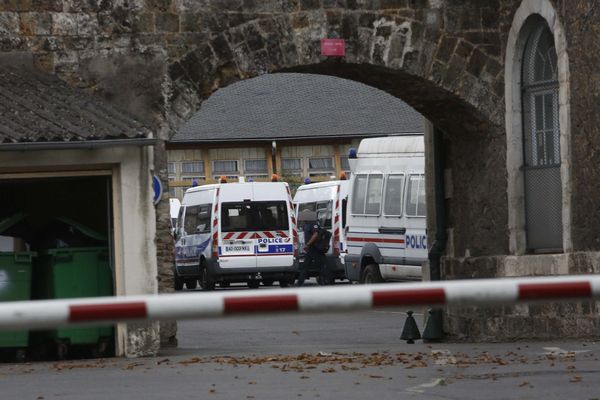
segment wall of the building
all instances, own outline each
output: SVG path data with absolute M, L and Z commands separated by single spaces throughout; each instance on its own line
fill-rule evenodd
M 213 160 L 234 160 L 238 162 L 239 170 L 232 175 L 240 177 L 251 177 L 255 180 L 269 180 L 273 171 L 271 144 L 266 145 L 262 144 L 250 144 L 245 147 L 221 145 L 216 147 L 210 144 L 200 145 L 188 145 L 184 148 L 168 149 L 168 160 L 172 173 L 169 173 L 169 196 L 181 199 L 185 190 L 191 186 L 194 179 L 201 185 L 215 182 L 220 175 L 213 171 Z M 297 184 L 302 183 L 307 176 L 314 182 L 331 179 L 332 176 L 338 178 L 343 169 L 340 158 L 346 157 L 350 148 L 357 148 L 361 139 L 346 140 L 340 144 L 317 138 L 315 145 L 297 144 L 290 142 L 277 142 L 276 149 L 276 170 L 282 179 Z M 244 160 L 262 159 L 266 161 L 266 171 L 259 173 L 244 171 Z M 310 157 L 327 158 L 331 159 L 331 168 L 310 170 L 309 163 Z M 190 174 L 182 172 L 182 163 L 195 162 L 204 164 L 204 173 Z M 297 171 L 283 171 L 281 159 L 292 158 L 301 160 L 301 169 Z
M 556 23 L 562 24 L 567 45 L 570 90 L 560 99 L 570 105 L 571 183 L 567 194 L 570 198 L 571 252 L 563 255 L 513 256 L 510 249 L 506 127 L 504 103 L 506 45 L 516 11 L 522 3 L 534 3 L 538 0 L 440 1 L 389 1 L 383 10 L 380 2 L 337 2 L 327 1 L 283 2 L 250 2 L 213 0 L 186 2 L 171 0 L 146 2 L 140 1 L 66 2 L 58 1 L 0 3 L 0 52 L 33 52 L 37 65 L 75 85 L 99 94 L 158 128 L 163 140 L 190 118 L 213 91 L 241 79 L 279 70 L 325 73 L 364 82 L 402 98 L 445 131 L 448 192 L 447 201 L 449 240 L 444 266 L 445 279 L 522 274 L 600 272 L 597 254 L 600 250 L 598 201 L 600 182 L 600 146 L 598 100 L 600 44 L 595 33 L 600 29 L 600 18 L 594 13 L 595 2 L 584 0 L 547 0 L 542 7 L 556 10 Z M 168 206 L 158 205 L 159 285 L 163 291 L 171 287 L 172 244 L 169 238 Z M 487 326 L 485 309 L 478 314 L 463 313 L 461 322 L 449 324 L 451 331 L 477 337 L 501 333 L 501 322 Z M 324 62 L 317 49 L 320 37 L 343 37 L 347 42 L 347 54 L 343 62 Z M 511 325 L 513 333 L 525 334 L 535 318 L 543 319 L 544 309 L 531 307 L 522 321 Z M 570 326 L 555 317 L 553 329 L 535 325 L 535 333 L 558 336 Z M 163 144 L 156 151 L 158 174 L 165 183 L 169 180 Z M 593 309 L 576 310 L 578 315 L 593 318 Z M 502 311 L 490 313 L 500 322 Z M 518 316 L 523 308 L 505 313 Z
M 15 152 L 2 152 L 0 159 L 0 178 L 66 176 L 97 171 L 103 171 L 112 175 L 114 237 L 115 287 L 117 295 L 129 295 L 156 294 L 158 289 L 156 278 L 157 273 L 156 245 L 154 240 L 156 232 L 155 211 L 152 199 L 151 174 L 152 166 L 152 148 L 128 147 L 115 147 L 92 150 L 66 150 Z M 140 324 L 118 324 L 117 349 L 119 355 L 136 356 L 155 355 L 159 347 L 159 331 L 157 323 L 144 323 Z M 40 196 L 51 196 L 53 193 L 45 193 Z

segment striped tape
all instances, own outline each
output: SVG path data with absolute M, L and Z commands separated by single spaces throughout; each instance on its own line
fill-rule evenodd
M 192 319 L 234 314 L 253 314 L 283 312 L 329 312 L 363 310 L 375 307 L 463 305 L 508 305 L 520 302 L 552 302 L 579 299 L 600 299 L 600 275 L 580 275 L 537 278 L 525 278 L 451 281 L 431 283 L 407 283 L 372 285 L 340 285 L 333 287 L 321 287 L 290 289 L 223 291 L 210 293 L 198 292 L 144 296 L 6 302 L 0 303 L 0 330 L 47 328 L 83 323 L 173 319 Z

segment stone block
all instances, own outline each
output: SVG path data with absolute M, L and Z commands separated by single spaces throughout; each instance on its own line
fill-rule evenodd
M 73 13 L 56 13 L 52 15 L 52 34 L 58 36 L 77 35 L 78 31 L 78 22 L 77 24 L 78 15 Z
M 0 35 L 10 35 L 19 33 L 19 15 L 14 12 L 0 12 Z
M 29 12 L 31 13 L 24 13 L 20 14 L 20 30 L 22 34 L 27 35 L 50 35 L 52 32 L 52 18 L 51 14 L 47 13 Z
M 179 32 L 179 15 L 171 13 L 157 13 L 155 16 L 155 23 L 156 31 L 161 32 Z
M 180 28 L 181 32 L 197 32 L 203 29 L 203 13 L 186 13 L 188 12 L 180 14 Z
M 131 30 L 137 33 L 151 33 L 155 32 L 154 15 L 153 13 L 140 13 L 132 16 L 131 21 L 132 25 Z M 195 23 L 200 21 L 195 21 L 194 25 L 196 29 L 191 28 L 192 23 L 188 19 L 187 24 L 184 30 L 182 26 L 182 31 L 189 31 L 193 32 L 200 29 Z M 189 17 L 190 14 L 183 14 L 182 17 L 184 16 Z
M 96 14 L 92 14 L 78 13 L 77 16 L 77 31 L 79 36 L 94 36 L 98 34 L 100 30 L 98 20 Z

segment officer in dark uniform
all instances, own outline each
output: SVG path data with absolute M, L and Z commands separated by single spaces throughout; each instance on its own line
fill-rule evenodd
M 315 220 L 311 220 L 305 219 L 305 222 L 303 226 L 303 231 L 305 244 L 304 249 L 305 255 L 304 262 L 299 272 L 297 286 L 302 286 L 305 280 L 307 279 L 309 271 L 314 268 L 319 270 L 320 277 L 322 282 L 329 282 L 328 277 L 324 275 L 327 273 L 326 262 L 326 258 L 324 254 L 314 246 L 317 240 L 318 240 L 320 227 L 315 215 Z

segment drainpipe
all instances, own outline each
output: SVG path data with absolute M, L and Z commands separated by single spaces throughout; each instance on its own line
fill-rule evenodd
M 271 154 L 271 158 L 272 164 L 273 174 L 277 174 L 276 155 L 277 150 L 277 146 L 276 141 L 272 141 Z
M 435 200 L 435 240 L 429 252 L 428 256 L 430 268 L 430 277 L 431 281 L 441 281 L 441 258 L 446 248 L 447 239 L 446 230 L 445 201 L 444 170 L 444 159 L 443 132 L 434 126 L 433 131 L 433 145 Z M 433 309 L 429 311 L 430 315 L 423 334 L 423 339 L 428 340 L 440 340 L 443 338 L 442 313 L 442 309 Z

